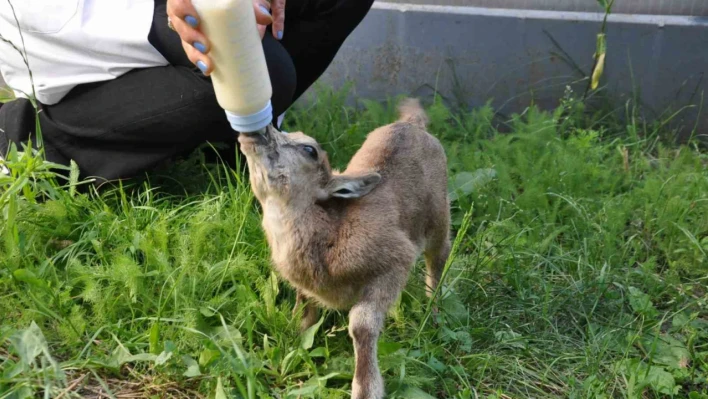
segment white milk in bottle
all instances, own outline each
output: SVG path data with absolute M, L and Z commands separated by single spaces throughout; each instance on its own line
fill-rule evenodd
M 272 96 L 272 89 L 261 41 L 257 28 L 252 0 L 191 0 L 200 17 L 200 29 L 207 37 L 211 44 L 209 55 L 213 62 L 213 71 L 211 76 L 218 104 L 226 111 L 227 118 L 235 131 L 249 133 L 263 129 L 272 122 L 272 108 L 270 100 Z

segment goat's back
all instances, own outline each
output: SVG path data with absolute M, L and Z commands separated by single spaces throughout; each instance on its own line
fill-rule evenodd
M 365 142 L 352 159 L 345 173 L 377 171 L 382 177 L 382 181 L 374 192 L 369 195 L 368 207 L 379 207 L 384 218 L 401 227 L 413 242 L 422 248 L 428 236 L 440 228 L 447 228 L 449 217 L 449 207 L 447 195 L 447 162 L 444 150 L 439 141 L 426 131 L 427 117 L 416 100 L 406 100 L 400 107 L 400 117 L 397 122 L 377 129 L 370 133 Z

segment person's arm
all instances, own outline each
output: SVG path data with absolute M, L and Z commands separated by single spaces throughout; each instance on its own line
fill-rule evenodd
M 200 20 L 191 0 L 167 0 L 167 13 L 173 27 L 182 40 L 182 45 L 190 61 L 199 67 L 205 75 L 209 75 L 213 69 L 213 62 L 209 56 L 210 44 L 208 39 L 199 28 Z M 253 7 L 260 35 L 263 39 L 267 25 L 272 24 L 273 36 L 278 40 L 282 39 L 284 32 L 285 6 L 285 0 L 273 0 L 271 16 L 271 5 L 264 0 L 253 0 Z

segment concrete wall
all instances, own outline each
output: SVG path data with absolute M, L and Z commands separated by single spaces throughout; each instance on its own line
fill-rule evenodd
M 387 0 L 387 2 L 435 5 L 447 5 L 526 10 L 569 11 L 588 12 L 596 12 L 601 10 L 597 0 Z M 640 14 L 665 15 L 708 16 L 708 1 L 704 0 L 616 0 L 611 11 L 616 14 Z
M 568 85 L 581 92 L 588 83 L 582 78 L 590 72 L 596 39 L 604 15 L 598 13 L 500 9 L 470 7 L 417 5 L 378 2 L 367 17 L 347 41 L 323 79 L 336 86 L 350 80 L 355 82 L 355 95 L 377 99 L 399 94 L 431 95 L 436 90 L 446 97 L 465 98 L 469 106 L 478 106 L 493 97 L 495 106 L 503 113 L 522 111 L 532 100 L 544 107 L 555 107 Z M 607 93 L 621 105 L 635 90 L 651 116 L 689 104 L 697 104 L 708 87 L 704 74 L 708 66 L 708 17 L 695 16 L 635 15 L 610 15 L 607 32 L 608 50 L 603 84 Z M 687 124 L 695 122 L 697 112 L 683 114 Z M 701 123 L 708 128 L 708 118 L 701 116 Z

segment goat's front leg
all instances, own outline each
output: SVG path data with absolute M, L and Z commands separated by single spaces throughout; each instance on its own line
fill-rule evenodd
M 308 298 L 297 289 L 296 299 L 296 303 L 293 309 L 293 317 L 296 317 L 299 310 L 304 304 L 304 307 L 302 311 L 301 320 L 300 331 L 303 332 L 313 325 L 317 322 L 318 314 L 318 308 L 307 299 Z
M 382 329 L 388 308 L 393 302 L 400 291 L 390 283 L 383 286 L 367 289 L 361 300 L 351 310 L 349 316 L 349 333 L 353 340 L 356 364 L 352 386 L 352 399 L 382 399 L 385 393 L 383 380 L 378 366 L 377 351 L 377 342 Z

